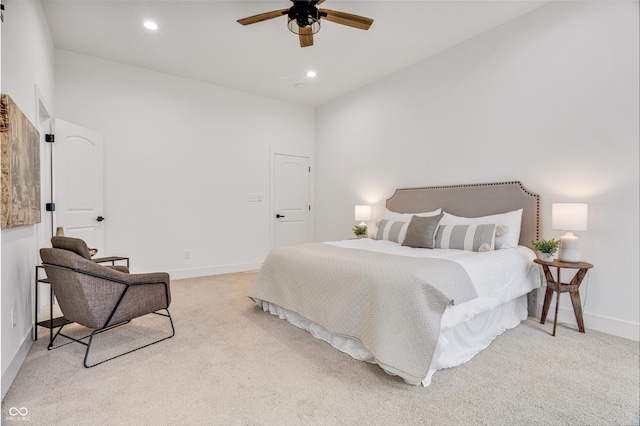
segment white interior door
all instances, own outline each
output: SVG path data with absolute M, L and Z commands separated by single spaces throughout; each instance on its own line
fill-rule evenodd
M 302 157 L 279 154 L 274 154 L 274 210 L 273 214 L 274 226 L 274 247 L 279 247 L 310 242 L 310 216 L 310 161 L 308 157 Z
M 104 253 L 103 200 L 103 137 L 99 133 L 61 120 L 55 119 L 55 141 L 53 149 L 54 155 L 53 165 L 54 201 L 56 205 L 55 220 L 55 226 L 64 228 L 65 236 L 80 238 L 84 240 L 90 248 L 98 248 L 98 256 Z

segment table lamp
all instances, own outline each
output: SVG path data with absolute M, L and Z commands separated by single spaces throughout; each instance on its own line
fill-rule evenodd
M 361 223 L 357 226 L 366 226 L 365 222 L 371 220 L 371 206 L 369 205 L 356 205 L 355 208 L 355 221 L 361 221 Z
M 587 231 L 588 205 L 583 203 L 557 203 L 552 205 L 552 229 L 567 231 L 561 238 L 561 242 L 558 255 L 558 259 L 563 262 L 576 263 L 581 261 L 578 238 L 571 231 Z

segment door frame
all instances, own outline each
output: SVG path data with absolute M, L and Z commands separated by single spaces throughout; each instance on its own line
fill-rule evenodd
M 37 84 L 34 85 L 35 91 L 35 112 L 36 126 L 40 134 L 40 171 L 41 197 L 40 201 L 41 211 L 41 222 L 36 225 L 36 232 L 35 245 L 36 261 L 35 265 L 40 263 L 39 249 L 45 247 L 50 247 L 51 243 L 50 240 L 53 235 L 54 217 L 53 212 L 46 211 L 45 204 L 52 201 L 53 182 L 52 171 L 53 148 L 51 143 L 45 142 L 46 134 L 53 134 L 53 118 L 45 100 Z M 43 306 L 50 306 L 50 302 L 49 291 L 41 291 L 39 300 L 38 313 L 40 314 Z M 34 306 L 35 293 L 42 284 L 37 282 L 37 287 L 32 287 L 31 305 Z M 32 333 L 34 333 L 38 326 L 32 325 L 33 329 Z M 40 316 L 34 321 L 41 321 Z
M 53 212 L 48 212 L 44 207 L 47 202 L 52 202 L 53 181 L 52 176 L 52 161 L 53 149 L 52 144 L 45 141 L 46 135 L 53 133 L 53 118 L 50 113 L 45 100 L 37 85 L 35 84 L 36 126 L 40 134 L 40 148 L 41 198 L 40 202 L 41 208 L 41 221 L 37 226 L 37 240 L 38 248 L 50 246 L 50 239 L 53 235 L 54 223 Z
M 277 212 L 275 210 L 275 159 L 276 155 L 281 155 L 293 157 L 308 158 L 311 169 L 309 176 L 309 201 L 311 208 L 309 216 L 308 233 L 310 241 L 315 241 L 315 171 L 313 156 L 296 153 L 285 152 L 269 148 L 269 207 L 268 211 L 269 217 L 269 248 L 272 249 L 275 247 L 275 216 Z

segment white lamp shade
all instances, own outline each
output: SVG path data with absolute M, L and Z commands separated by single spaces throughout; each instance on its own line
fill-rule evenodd
M 587 229 L 588 205 L 583 203 L 557 203 L 552 205 L 552 228 L 556 230 L 573 231 L 586 231 Z
M 355 221 L 367 221 L 371 220 L 371 206 L 367 205 L 356 205 L 355 208 Z

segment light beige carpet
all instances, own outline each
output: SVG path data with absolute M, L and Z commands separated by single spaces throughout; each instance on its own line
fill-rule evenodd
M 2 404 L 2 424 L 42 425 L 345 425 L 570 424 L 590 425 L 609 424 L 638 424 L 640 377 L 639 343 L 588 330 L 584 335 L 566 326 L 559 326 L 556 338 L 549 335 L 552 324 L 541 325 L 532 319 L 503 334 L 487 349 L 463 366 L 437 372 L 429 388 L 410 386 L 373 365 L 357 361 L 291 325 L 258 309 L 245 295 L 255 275 L 251 272 L 172 281 L 173 302 L 170 308 L 175 321 L 176 337 L 90 369 L 82 367 L 84 348 L 76 343 L 47 352 L 48 335 L 42 331 Z M 160 334 L 154 329 L 169 330 L 164 318 L 151 315 L 97 337 L 96 360 L 107 355 L 111 346 L 125 347 L 127 338 L 148 339 Z M 29 410 L 23 418 L 17 410 Z

